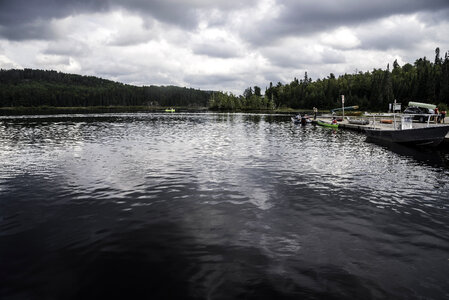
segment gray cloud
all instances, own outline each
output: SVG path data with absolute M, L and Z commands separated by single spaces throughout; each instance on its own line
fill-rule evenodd
M 62 18 L 74 14 L 91 11 L 96 12 L 106 9 L 108 5 L 107 1 L 95 0 L 79 0 L 75 1 L 53 0 L 40 0 L 36 1 L 20 0 L 9 1 L 7 0 L 2 0 L 0 3 L 0 24 L 5 26 L 12 25 L 32 23 L 36 20 L 49 20 L 55 18 Z
M 371 49 L 385 51 L 397 49 L 403 49 L 407 47 L 413 47 L 423 41 L 426 37 L 422 33 L 416 32 L 412 35 L 408 33 L 404 33 L 403 31 L 387 32 L 381 31 L 383 32 L 371 32 L 373 34 L 362 36 L 360 49 L 371 50 Z
M 47 68 L 98 76 L 133 84 L 186 85 L 208 89 L 225 89 L 240 93 L 248 86 L 258 85 L 263 87 L 271 82 L 289 82 L 295 77 L 302 78 L 305 70 L 315 78 L 359 69 L 364 71 L 374 67 L 384 67 L 395 58 L 407 62 L 420 57 L 433 55 L 434 48 L 440 46 L 442 54 L 449 49 L 449 0 L 358 0 L 317 0 L 263 0 L 259 1 L 221 0 L 214 1 L 202 0 L 79 0 L 75 1 L 57 0 L 0 0 L 0 67 L 17 66 Z
M 49 43 L 47 47 L 43 53 L 50 55 L 73 56 L 81 56 L 88 55 L 90 51 L 89 46 L 85 43 L 78 41 L 55 41 Z
M 14 40 L 45 39 L 51 39 L 57 37 L 57 32 L 52 29 L 49 23 L 52 19 L 56 19 L 91 11 L 96 12 L 107 9 L 108 5 L 106 1 L 96 0 L 60 1 L 48 0 L 31 1 L 23 0 L 13 0 L 15 1 L 2 0 L 0 3 L 0 36 L 6 37 L 7 39 Z
M 305 66 L 309 66 L 323 64 L 340 64 L 345 62 L 346 60 L 343 54 L 339 51 L 335 50 L 331 48 L 326 48 L 321 51 L 306 51 L 302 48 L 292 49 L 293 48 L 275 47 L 271 47 L 264 50 L 262 50 L 263 55 L 275 66 L 277 67 L 295 69 L 301 68 L 305 68 Z
M 150 1 L 140 0 L 130 0 L 126 1 L 116 0 L 80 0 L 74 1 L 56 0 L 40 0 L 36 1 L 20 0 L 9 1 L 3 0 L 0 3 L 0 36 L 13 40 L 42 39 L 48 39 L 57 38 L 56 33 L 42 25 L 53 19 L 59 19 L 84 13 L 94 13 L 110 11 L 116 9 L 123 9 L 141 16 L 144 22 L 155 19 L 161 22 L 178 26 L 185 29 L 191 29 L 197 26 L 201 16 L 206 12 L 214 10 L 225 11 L 235 10 L 240 8 L 244 5 L 249 7 L 255 0 L 244 2 L 233 0 L 205 1 L 192 0 L 188 1 L 176 1 L 154 0 Z
M 0 37 L 3 37 L 9 40 L 49 40 L 53 39 L 59 35 L 50 24 L 42 20 L 35 20 L 31 23 L 17 24 L 13 26 L 0 25 Z
M 227 83 L 225 84 L 233 83 L 237 82 L 241 80 L 241 75 L 237 74 L 231 74 L 227 75 L 223 74 L 216 74 L 212 75 L 202 74 L 189 74 L 184 77 L 185 81 L 193 84 L 194 85 L 213 85 Z
M 241 32 L 246 39 L 255 44 L 267 44 L 287 36 L 306 36 L 318 32 L 335 28 L 341 26 L 355 26 L 378 19 L 399 14 L 409 14 L 419 12 L 438 12 L 442 10 L 449 9 L 449 1 L 445 0 L 397 0 L 393 1 L 389 0 L 366 1 L 340 0 L 342 1 L 328 0 L 313 1 L 305 0 L 286 0 L 281 2 L 281 6 L 279 15 L 268 22 L 265 20 L 259 24 L 253 24 Z
M 195 54 L 202 55 L 219 58 L 234 58 L 240 56 L 239 50 L 235 46 L 226 44 L 222 42 L 217 41 L 216 43 L 211 42 L 199 43 L 195 44 L 192 49 Z

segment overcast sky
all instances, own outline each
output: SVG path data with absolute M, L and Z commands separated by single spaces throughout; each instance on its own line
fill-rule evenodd
M 289 83 L 294 77 L 303 78 L 305 70 L 313 80 L 328 76 L 331 72 L 337 75 L 382 68 L 396 59 L 402 65 L 424 56 L 433 61 L 435 48 L 440 47 L 442 55 L 449 50 L 449 0 L 246 0 L 149 0 L 75 0 L 0 0 L 0 67 L 4 69 L 15 68 L 28 68 L 49 69 L 104 78 L 137 85 L 174 85 L 242 93 L 245 87 L 257 85 L 264 91 L 269 82 Z

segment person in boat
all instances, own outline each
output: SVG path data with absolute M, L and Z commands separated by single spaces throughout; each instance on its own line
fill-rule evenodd
M 300 113 L 298 113 L 295 118 L 298 120 L 301 120 L 301 117 Z
M 337 120 L 336 117 L 333 117 L 332 120 L 332 124 L 337 124 Z

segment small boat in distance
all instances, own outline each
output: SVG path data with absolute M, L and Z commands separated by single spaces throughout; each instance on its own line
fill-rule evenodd
M 175 109 L 173 108 L 169 108 L 171 109 L 165 109 L 165 112 L 175 112 Z
M 296 117 L 291 117 L 292 122 L 295 124 L 302 124 L 300 125 L 304 126 L 308 123 L 311 123 L 312 121 L 309 116 L 305 115 L 301 116 L 299 113 Z

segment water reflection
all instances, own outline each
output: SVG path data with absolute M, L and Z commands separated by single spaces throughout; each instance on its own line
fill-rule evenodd
M 430 166 L 437 167 L 442 167 L 447 169 L 449 166 L 449 149 L 444 145 L 437 148 L 425 147 L 416 147 L 404 145 L 396 143 L 391 143 L 379 141 L 367 141 L 380 146 L 386 149 L 403 156 L 410 158 L 414 160 L 418 163 L 422 163 Z
M 431 152 L 366 143 L 364 135 L 340 130 L 336 132 L 315 126 L 295 126 L 289 116 L 246 114 L 122 114 L 2 118 L 0 122 L 0 252 L 1 270 L 0 297 L 25 298 L 40 294 L 52 298 L 82 298 L 100 295 L 199 298 L 441 298 L 448 293 L 449 270 L 446 263 L 449 246 L 449 181 L 446 154 Z

